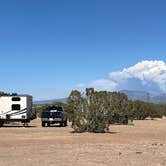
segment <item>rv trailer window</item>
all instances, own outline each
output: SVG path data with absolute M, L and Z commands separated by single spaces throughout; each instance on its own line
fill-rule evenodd
M 20 97 L 12 97 L 12 101 L 20 101 L 21 100 Z
M 13 104 L 12 106 L 12 110 L 20 110 L 20 104 Z

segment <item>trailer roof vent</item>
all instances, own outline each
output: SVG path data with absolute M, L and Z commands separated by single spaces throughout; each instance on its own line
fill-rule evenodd
M 19 97 L 12 97 L 12 101 L 20 101 L 22 99 Z

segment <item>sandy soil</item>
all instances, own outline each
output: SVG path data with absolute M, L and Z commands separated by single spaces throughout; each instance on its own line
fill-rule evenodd
M 58 127 L 42 128 L 40 125 L 40 120 L 35 120 L 31 123 L 31 127 L 27 128 L 20 127 L 19 125 L 7 125 L 0 129 L 0 166 L 37 166 L 85 166 L 125 166 L 129 165 L 144 166 L 155 166 L 166 165 L 166 120 L 164 119 L 157 120 L 135 121 L 133 126 L 114 125 L 110 127 L 110 133 L 104 134 L 98 134 L 86 133 L 78 134 L 72 133 L 72 130 L 70 126 L 63 128 Z

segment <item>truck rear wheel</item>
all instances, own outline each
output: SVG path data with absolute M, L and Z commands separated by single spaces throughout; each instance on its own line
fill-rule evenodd
M 63 127 L 63 121 L 60 122 L 60 127 Z
M 67 120 L 64 121 L 64 125 L 66 128 L 67 124 Z

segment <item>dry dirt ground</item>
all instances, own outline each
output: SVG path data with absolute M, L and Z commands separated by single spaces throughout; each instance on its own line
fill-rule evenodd
M 84 133 L 80 134 L 72 133 L 72 130 L 70 126 L 63 128 L 58 127 L 42 128 L 40 125 L 40 120 L 35 120 L 30 123 L 31 127 L 25 128 L 14 125 L 6 125 L 2 128 L 0 128 L 0 166 L 63 166 L 125 166 L 129 165 L 144 166 L 155 166 L 166 165 L 166 119 L 161 119 L 159 120 L 155 120 L 135 121 L 133 126 L 114 125 L 110 127 L 110 133 L 104 134 L 100 134 Z

